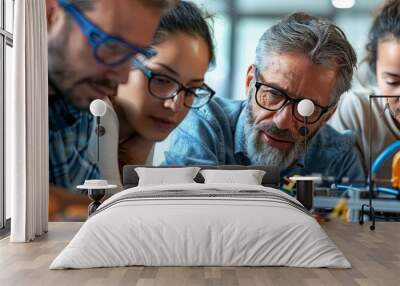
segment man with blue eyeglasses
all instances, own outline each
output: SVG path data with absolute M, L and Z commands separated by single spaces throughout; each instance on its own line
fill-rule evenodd
M 88 145 L 93 126 L 93 117 L 88 110 L 91 101 L 108 97 L 115 96 L 119 84 L 127 82 L 131 66 L 131 61 L 138 53 L 148 58 L 155 54 L 148 46 L 157 27 L 162 13 L 175 4 L 175 0 L 47 0 L 48 46 L 49 95 L 49 167 L 51 190 L 59 188 L 72 190 L 86 179 L 99 178 L 99 170 L 95 162 L 91 162 L 88 156 Z
M 365 179 L 359 156 L 354 146 L 354 138 L 351 132 L 340 133 L 324 123 L 332 116 L 341 95 L 350 88 L 354 68 L 356 64 L 356 54 L 343 33 L 338 27 L 324 20 L 302 13 L 296 13 L 287 17 L 266 31 L 258 42 L 255 63 L 247 69 L 246 88 L 247 100 L 231 100 L 215 96 L 206 106 L 196 110 L 192 110 L 184 121 L 172 134 L 170 140 L 170 150 L 165 153 L 165 164 L 178 165 L 198 164 L 203 165 L 273 165 L 279 167 L 282 175 L 306 175 L 317 173 L 327 176 L 333 176 L 339 180 L 345 177 L 353 181 Z M 311 100 L 315 108 L 307 118 L 307 126 L 304 128 L 304 117 L 298 111 L 298 103 L 305 99 Z M 305 155 L 304 137 L 308 137 L 309 143 Z

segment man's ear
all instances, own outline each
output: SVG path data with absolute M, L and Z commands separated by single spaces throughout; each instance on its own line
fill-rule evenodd
M 255 74 L 255 65 L 253 64 L 248 67 L 246 76 L 245 83 L 246 96 L 249 96 L 251 88 L 252 88 L 251 84 L 252 84 Z
M 54 23 L 56 17 L 56 13 L 57 9 L 59 6 L 57 0 L 46 0 L 46 15 L 48 31 L 51 29 Z

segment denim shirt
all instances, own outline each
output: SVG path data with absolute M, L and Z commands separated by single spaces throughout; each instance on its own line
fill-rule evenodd
M 165 152 L 165 160 L 162 165 L 251 165 L 246 151 L 245 129 L 247 106 L 247 100 L 232 100 L 219 97 L 215 97 L 205 106 L 199 109 L 190 111 L 186 118 L 170 136 L 170 149 Z M 352 181 L 364 180 L 365 176 L 358 152 L 354 146 L 355 140 L 351 131 L 340 132 L 325 124 L 309 142 L 306 155 L 302 154 L 295 165 L 281 171 L 281 176 L 320 174 L 324 176 L 334 176 L 337 180 L 346 177 Z M 300 164 L 306 167 L 297 166 Z

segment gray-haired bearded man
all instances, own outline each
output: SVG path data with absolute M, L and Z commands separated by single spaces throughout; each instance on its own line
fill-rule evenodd
M 172 135 L 170 149 L 165 154 L 165 164 L 200 164 L 217 165 L 221 164 L 242 165 L 274 165 L 279 167 L 283 175 L 319 173 L 326 176 L 335 176 L 338 180 L 346 176 L 351 180 L 364 180 L 364 174 L 351 132 L 339 133 L 325 123 L 331 116 L 341 95 L 350 88 L 352 76 L 356 63 L 356 54 L 344 34 L 337 26 L 322 19 L 302 13 L 295 13 L 285 18 L 266 31 L 259 41 L 255 61 L 247 70 L 246 85 L 247 100 L 237 101 L 216 97 L 206 106 L 198 110 L 191 111 L 186 119 Z M 308 132 L 309 143 L 307 155 L 304 154 L 304 130 L 302 130 L 304 118 L 297 111 L 298 103 L 303 99 L 310 99 L 314 104 L 314 113 L 308 117 Z

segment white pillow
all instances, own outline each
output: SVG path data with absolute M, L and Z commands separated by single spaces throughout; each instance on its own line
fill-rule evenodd
M 261 185 L 264 176 L 266 172 L 262 170 L 226 170 L 210 169 L 206 169 L 206 170 L 199 171 L 204 178 L 206 183 L 227 183 L 244 184 L 257 185 Z
M 138 186 L 157 185 L 174 184 L 195 183 L 194 179 L 201 168 L 197 167 L 187 167 L 165 168 L 154 168 L 138 167 L 134 169 L 137 173 L 139 178 Z

